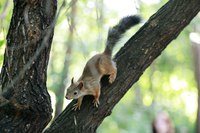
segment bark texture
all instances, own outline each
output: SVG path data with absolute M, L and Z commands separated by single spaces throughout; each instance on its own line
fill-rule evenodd
M 92 103 L 93 97 L 88 96 L 84 98 L 80 111 L 71 111 L 72 107 L 75 102 L 76 101 L 72 101 L 69 105 L 63 112 L 52 124 L 44 133 L 62 133 L 66 132 L 71 133 L 94 133 L 105 117 L 111 114 L 113 108 L 119 101 L 129 89 L 139 78 L 147 67 L 156 59 L 172 40 L 176 38 L 179 34 L 190 22 L 197 14 L 200 10 L 200 0 L 171 0 L 167 3 L 152 16 L 148 21 L 120 50 L 115 57 L 115 60 L 117 64 L 118 72 L 117 77 L 114 83 L 110 85 L 103 86 L 101 90 L 100 103 L 99 108 L 95 108 Z
M 50 97 L 47 91 L 46 85 L 47 73 L 47 67 L 49 58 L 49 54 L 53 35 L 54 20 L 57 6 L 56 0 L 14 0 L 14 6 L 13 13 L 7 38 L 7 43 L 5 52 L 4 57 L 4 61 L 1 73 L 1 84 L 2 93 L 0 97 L 0 133 L 6 133 L 41 132 L 46 126 L 50 120 L 52 111 Z

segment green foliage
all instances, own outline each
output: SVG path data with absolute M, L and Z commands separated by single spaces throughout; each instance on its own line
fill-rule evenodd
M 1 0 L 0 3 L 0 66 L 2 65 L 3 61 L 3 57 L 6 41 L 6 35 L 8 31 L 11 17 L 12 13 L 12 6 L 13 4 L 11 0 Z

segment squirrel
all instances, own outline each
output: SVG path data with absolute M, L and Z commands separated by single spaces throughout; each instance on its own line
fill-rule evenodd
M 74 105 L 73 110 L 77 111 L 77 107 L 80 111 L 80 109 L 84 95 L 93 95 L 94 97 L 93 103 L 95 107 L 98 107 L 100 103 L 99 101 L 101 85 L 100 84 L 101 77 L 105 75 L 109 75 L 109 82 L 110 84 L 114 82 L 117 74 L 117 68 L 115 63 L 112 59 L 112 51 L 117 42 L 118 42 L 124 33 L 133 26 L 134 26 L 140 23 L 141 19 L 139 16 L 135 15 L 133 16 L 128 16 L 121 19 L 118 24 L 113 27 L 109 29 L 106 43 L 106 47 L 104 51 L 104 52 L 95 55 L 88 60 L 84 68 L 83 72 L 81 76 L 76 83 L 75 81 L 74 83 L 74 78 L 71 79 L 71 85 L 67 88 L 66 99 L 70 100 L 71 99 L 78 99 L 77 103 L 75 104 Z

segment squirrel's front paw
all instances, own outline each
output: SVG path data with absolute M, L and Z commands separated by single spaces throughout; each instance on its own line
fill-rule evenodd
M 80 104 L 76 103 L 75 105 L 74 103 L 72 110 L 76 111 L 77 109 L 80 110 Z
M 98 99 L 94 99 L 93 102 L 94 106 L 98 108 L 98 107 L 100 103 Z

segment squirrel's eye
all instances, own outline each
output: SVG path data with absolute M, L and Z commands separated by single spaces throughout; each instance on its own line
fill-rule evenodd
M 74 92 L 74 95 L 77 95 L 77 92 Z

